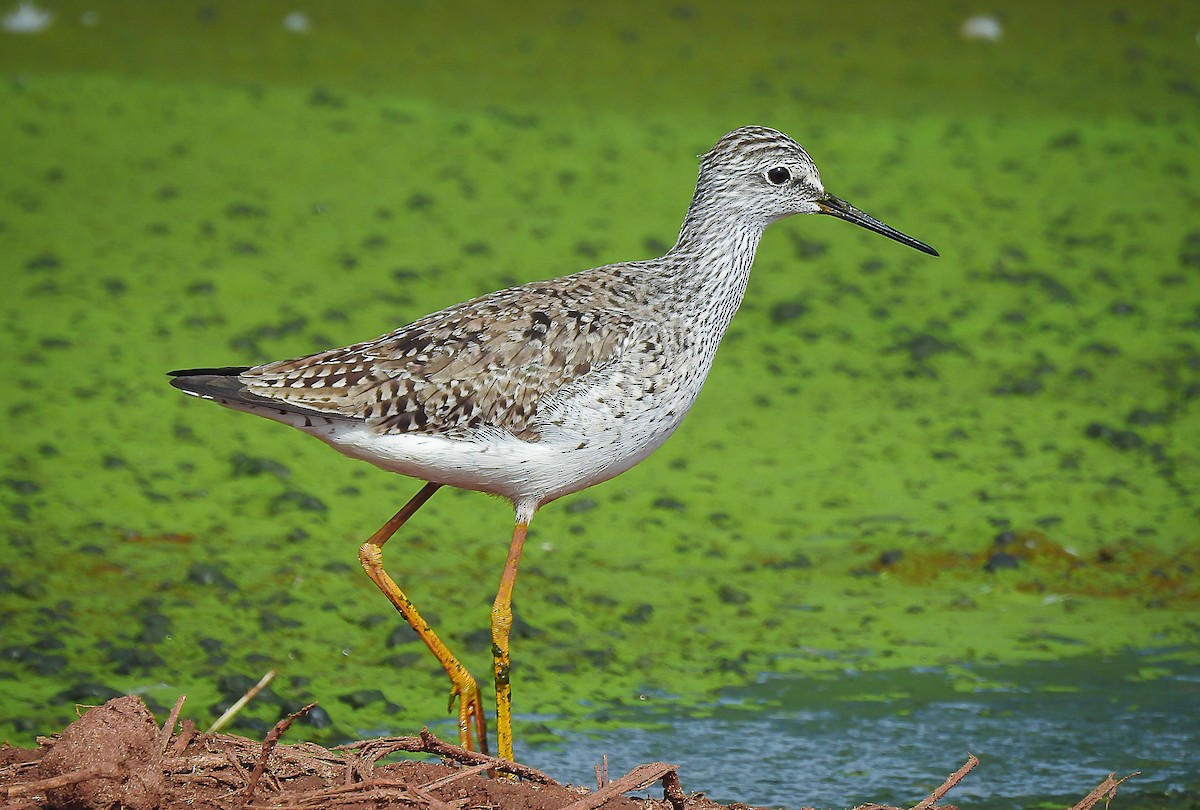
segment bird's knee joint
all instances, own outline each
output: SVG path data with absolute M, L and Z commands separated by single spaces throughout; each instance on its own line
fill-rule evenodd
M 500 632 L 506 638 L 513 625 L 513 616 L 511 611 L 505 611 L 497 608 L 493 608 L 491 618 L 492 633 L 494 640 Z
M 358 555 L 360 563 L 364 569 L 369 573 L 382 568 L 382 548 L 374 543 L 367 542 L 361 545 L 359 551 Z

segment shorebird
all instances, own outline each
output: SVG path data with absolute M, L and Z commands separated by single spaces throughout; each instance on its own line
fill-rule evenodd
M 503 496 L 513 504 L 516 524 L 490 616 L 499 757 L 512 760 L 510 649 L 513 589 L 530 521 L 540 506 L 618 475 L 646 458 L 673 433 L 699 394 L 724 334 L 742 300 L 759 240 L 770 223 L 795 214 L 824 214 L 843 219 L 936 257 L 937 252 L 825 191 L 816 166 L 801 145 L 780 131 L 752 125 L 729 132 L 701 157 L 696 187 L 676 244 L 660 258 L 614 264 L 498 291 L 438 311 L 372 340 L 303 357 L 251 367 L 203 368 L 170 372 L 172 385 L 190 394 L 290 425 L 323 441 L 344 454 L 428 483 L 360 547 L 359 560 L 368 575 L 435 655 L 451 679 L 451 701 L 458 700 L 458 736 L 463 747 L 487 750 L 486 724 L 477 681 L 425 621 L 382 564 L 383 545 L 443 485 Z

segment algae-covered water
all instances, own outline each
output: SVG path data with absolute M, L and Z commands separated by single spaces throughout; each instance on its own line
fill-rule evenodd
M 1194 735 L 1161 738 L 1146 693 L 1175 708 L 1161 716 L 1197 720 L 1200 535 L 1200 8 L 1190 3 L 1003 4 L 997 40 L 965 36 L 963 4 L 603 4 L 495 4 L 45 3 L 46 28 L 20 31 L 6 8 L 0 33 L 0 404 L 4 412 L 0 503 L 0 734 L 22 745 L 70 720 L 77 704 L 134 691 L 159 708 L 187 693 L 186 713 L 204 724 L 269 669 L 279 675 L 235 728 L 261 734 L 286 710 L 317 699 L 322 709 L 290 733 L 323 741 L 448 726 L 445 676 L 357 568 L 355 548 L 419 486 L 345 458 L 291 430 L 182 396 L 165 384 L 170 368 L 254 363 L 362 340 L 469 296 L 610 261 L 650 257 L 670 246 L 691 194 L 697 156 L 730 128 L 753 122 L 785 129 L 809 148 L 829 190 L 940 250 L 936 260 L 829 218 L 793 218 L 767 231 L 746 298 L 699 403 L 664 449 L 627 475 L 547 507 L 535 521 L 517 589 L 514 671 L 518 750 L 585 780 L 592 751 L 698 762 L 738 761 L 729 740 L 776 763 L 814 738 L 846 756 L 756 780 L 739 766 L 684 768 L 684 786 L 722 797 L 788 805 L 883 799 L 884 785 L 933 785 L 991 739 L 995 774 L 1043 773 L 1044 749 L 999 741 L 1038 738 L 1040 723 L 1120 711 L 1130 732 L 1093 751 L 1091 733 L 1056 745 L 1063 767 L 1018 788 L 978 788 L 980 802 L 1081 795 L 1096 783 L 1065 763 L 1142 773 L 1122 793 L 1181 795 L 1200 786 Z M 441 492 L 389 547 L 388 566 L 471 667 L 488 669 L 488 613 L 511 525 L 508 505 L 473 493 Z M 998 693 L 1009 725 L 965 729 L 950 706 L 986 713 Z M 858 775 L 870 796 L 834 782 L 812 792 L 813 771 Z M 863 722 L 898 759 L 869 758 Z M 816 711 L 823 728 L 772 722 Z M 819 702 L 833 683 L 860 697 Z

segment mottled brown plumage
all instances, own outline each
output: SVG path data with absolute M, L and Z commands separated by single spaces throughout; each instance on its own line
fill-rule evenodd
M 542 404 L 556 395 L 587 383 L 588 374 L 601 372 L 621 357 L 633 336 L 650 331 L 639 327 L 636 313 L 648 305 L 637 299 L 635 287 L 620 282 L 619 274 L 606 274 L 603 299 L 594 292 L 602 274 L 593 270 L 579 276 L 516 287 L 450 307 L 373 340 L 293 360 L 270 363 L 241 373 L 240 380 L 248 393 L 317 412 L 363 420 L 379 433 L 416 433 L 463 439 L 485 426 L 501 429 L 525 441 L 539 440 L 536 418 Z

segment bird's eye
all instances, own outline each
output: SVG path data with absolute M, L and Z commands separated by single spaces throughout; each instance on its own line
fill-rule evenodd
M 766 172 L 766 178 L 772 185 L 781 186 L 791 179 L 791 173 L 786 167 L 774 167 Z

